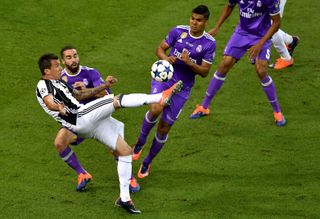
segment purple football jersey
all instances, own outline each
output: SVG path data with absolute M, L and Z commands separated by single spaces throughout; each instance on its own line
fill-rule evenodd
M 215 56 L 216 43 L 214 38 L 212 36 L 205 32 L 200 37 L 194 37 L 190 35 L 190 27 L 181 25 L 177 26 L 171 30 L 165 40 L 170 47 L 172 47 L 169 56 L 181 57 L 181 55 L 184 50 L 188 50 L 190 59 L 196 64 L 201 65 L 202 61 L 212 64 Z M 190 67 L 189 67 L 183 62 L 177 59 L 176 63 L 173 65 L 174 69 L 173 79 L 170 79 L 174 81 L 183 80 L 183 89 L 191 89 L 194 83 L 195 78 L 195 74 Z
M 83 82 L 86 87 L 87 88 L 91 88 L 96 87 L 100 85 L 105 83 L 100 74 L 96 69 L 87 67 L 88 66 L 80 66 L 79 72 L 73 75 L 68 74 L 65 68 L 62 72 L 61 75 L 61 79 L 67 82 L 67 84 L 71 86 L 72 87 L 75 82 Z M 82 103 L 87 103 L 95 99 L 96 98 L 90 98 L 85 100 L 79 101 Z
M 271 25 L 271 20 L 270 16 L 275 15 L 280 13 L 279 0 L 229 0 L 229 6 L 233 6 L 238 3 L 239 9 L 240 19 L 239 23 L 234 31 L 243 35 L 248 34 L 257 35 L 263 37 L 267 32 Z

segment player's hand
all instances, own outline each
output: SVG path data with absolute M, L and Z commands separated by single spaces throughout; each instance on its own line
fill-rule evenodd
M 207 32 L 212 36 L 214 36 L 218 34 L 220 28 L 216 27 L 212 29 Z
M 78 81 L 74 83 L 73 86 L 74 89 L 81 90 L 86 88 L 85 84 L 81 81 Z
M 258 57 L 259 53 L 260 54 L 262 47 L 263 46 L 259 44 L 261 43 L 256 43 L 258 44 L 254 45 L 248 49 L 248 55 L 250 60 L 254 59 L 254 58 Z
M 176 61 L 177 57 L 173 56 L 169 56 L 167 60 L 170 64 L 174 64 Z
M 108 86 L 112 86 L 113 84 L 117 83 L 118 80 L 116 80 L 118 79 L 112 76 L 107 76 L 106 81 L 105 81 Z
M 62 103 L 58 104 L 59 113 L 64 116 L 67 116 L 67 111 L 65 107 L 65 105 L 62 101 Z
M 189 62 L 191 62 L 189 55 L 190 52 L 186 49 L 183 49 L 182 54 L 181 52 L 181 57 L 179 59 L 184 62 L 184 63 L 188 65 Z

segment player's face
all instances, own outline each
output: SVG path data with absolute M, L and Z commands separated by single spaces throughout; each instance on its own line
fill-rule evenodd
M 72 73 L 77 73 L 79 69 L 80 64 L 80 60 L 76 49 L 68 49 L 70 50 L 65 50 L 63 53 L 62 61 L 66 68 Z
M 194 13 L 193 12 L 190 18 L 190 31 L 193 36 L 199 36 L 203 34 L 203 32 L 205 29 L 208 20 L 202 15 Z
M 51 65 L 50 69 L 45 69 L 46 73 L 46 74 L 50 75 L 50 78 L 55 79 L 60 79 L 62 68 L 60 64 L 60 61 L 58 60 L 51 60 Z

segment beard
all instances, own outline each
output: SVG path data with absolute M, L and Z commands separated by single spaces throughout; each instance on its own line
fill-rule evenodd
M 80 63 L 73 63 L 70 65 L 66 65 L 66 67 L 69 71 L 73 73 L 77 73 L 79 71 Z

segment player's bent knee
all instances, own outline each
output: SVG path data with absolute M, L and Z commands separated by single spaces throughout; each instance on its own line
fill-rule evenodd
M 256 71 L 259 78 L 262 79 L 267 75 L 267 63 L 268 65 L 267 61 L 261 60 L 260 60 L 256 62 Z
M 219 73 L 223 74 L 227 74 L 228 72 L 233 66 L 236 62 L 236 59 L 235 59 L 230 56 L 225 56 L 221 62 L 218 69 L 219 71 Z
M 127 156 L 132 155 L 132 151 L 131 147 L 127 144 L 121 136 L 119 136 L 116 143 L 115 151 L 118 156 Z
M 149 111 L 148 116 L 152 118 L 152 120 L 153 120 L 157 119 L 159 115 L 160 115 L 163 110 L 163 106 L 162 106 L 159 104 L 151 104 L 150 107 Z
M 68 145 L 59 139 L 56 139 L 54 143 L 54 145 L 56 149 L 58 152 L 62 152 L 66 149 Z
M 132 156 L 132 151 L 131 147 L 127 146 L 126 148 L 116 148 L 116 154 L 119 156 Z

